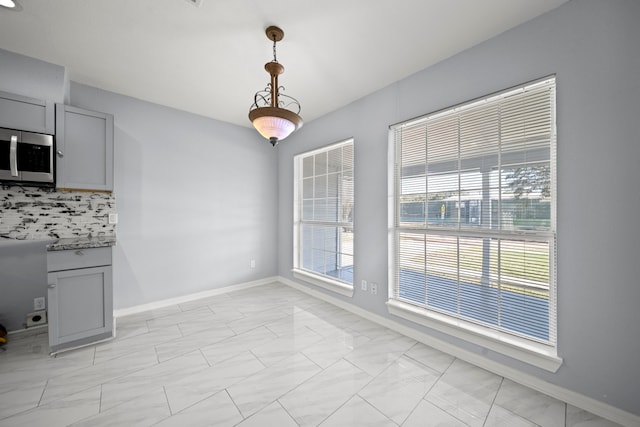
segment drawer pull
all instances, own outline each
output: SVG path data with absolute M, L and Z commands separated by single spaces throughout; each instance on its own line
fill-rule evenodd
M 49 289 L 53 289 L 57 286 L 54 284 L 49 284 L 48 287 Z
M 17 154 L 17 143 L 18 143 L 16 135 L 12 135 L 10 139 L 10 167 L 11 177 L 18 177 Z
M 76 249 L 75 254 L 81 256 L 82 256 L 86 254 L 81 250 L 77 250 Z

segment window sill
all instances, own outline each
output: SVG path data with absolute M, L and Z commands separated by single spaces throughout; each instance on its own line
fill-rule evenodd
M 531 365 L 552 372 L 556 372 L 562 364 L 562 358 L 558 357 L 555 348 L 498 332 L 492 329 L 437 313 L 427 311 L 399 301 L 389 300 L 387 304 L 389 313 L 402 318 L 472 343 Z
M 297 269 L 293 269 L 292 272 L 294 277 L 327 290 L 349 297 L 353 297 L 353 286 L 336 280 L 332 280 L 326 277 L 310 273 L 309 272 Z

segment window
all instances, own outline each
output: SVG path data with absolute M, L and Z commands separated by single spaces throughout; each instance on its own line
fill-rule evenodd
M 555 130 L 555 77 L 537 82 L 391 127 L 393 175 L 391 240 L 390 311 L 486 346 L 499 343 L 495 349 L 509 354 L 510 349 L 528 349 L 553 361 L 551 369 L 557 369 L 556 343 L 555 218 L 556 135 Z
M 353 160 L 353 140 L 346 141 L 296 156 L 294 160 L 295 185 L 294 194 L 294 275 L 317 285 L 351 296 L 353 292 L 353 219 L 354 197 Z

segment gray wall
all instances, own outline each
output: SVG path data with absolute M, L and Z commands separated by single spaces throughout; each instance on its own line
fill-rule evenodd
M 23 329 L 26 325 L 27 314 L 34 311 L 34 298 L 47 297 L 46 241 L 30 240 L 13 240 L 0 238 L 0 322 L 9 332 Z
M 119 309 L 259 279 L 275 275 L 277 262 L 277 158 L 276 151 L 252 129 L 240 127 L 71 82 L 71 105 L 114 114 L 115 162 L 114 183 L 119 221 L 116 231 L 118 240 L 114 252 L 114 308 Z M 250 269 L 250 259 L 256 259 L 256 268 Z
M 640 415 L 640 310 L 637 306 L 640 301 L 640 227 L 638 223 L 640 208 L 640 52 L 640 2 L 633 0 L 573 0 L 557 9 L 310 123 L 279 146 L 279 274 L 292 280 L 293 155 L 350 137 L 355 137 L 355 284 L 363 279 L 380 283 L 378 296 L 360 292 L 356 285 L 354 298 L 344 300 L 379 315 L 390 317 L 384 304 L 387 292 L 387 163 L 388 125 L 552 74 L 557 76 L 558 157 L 558 351 L 564 362 L 555 375 L 408 322 L 417 329 L 563 387 Z M 422 40 L 411 47 L 416 49 L 438 41 Z

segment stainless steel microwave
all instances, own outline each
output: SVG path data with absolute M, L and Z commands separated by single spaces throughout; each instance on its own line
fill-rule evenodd
M 54 160 L 55 156 L 53 136 L 44 134 L 0 128 L 0 181 L 29 185 L 53 186 L 55 181 L 54 168 Z

